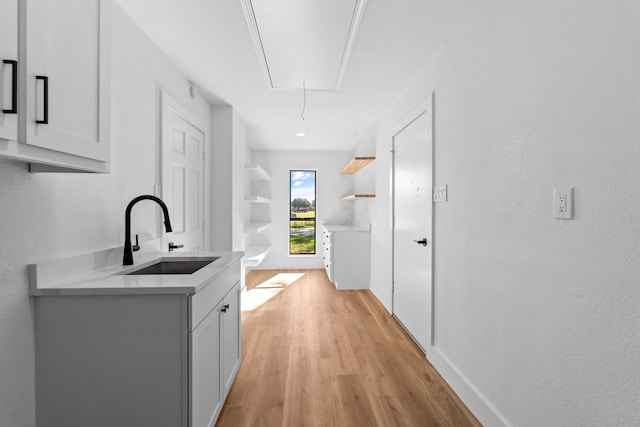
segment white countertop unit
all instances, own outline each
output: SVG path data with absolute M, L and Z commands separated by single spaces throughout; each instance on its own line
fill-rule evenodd
M 30 265 L 30 295 L 34 296 L 36 365 L 36 412 L 39 426 L 77 426 L 110 427 L 114 425 L 168 427 L 214 426 L 239 368 L 241 357 L 241 267 L 243 252 L 207 252 L 135 253 L 134 265 L 122 266 L 122 247 L 104 251 Z M 206 261 L 214 257 L 220 257 L 191 274 L 125 275 L 130 272 L 155 264 L 158 260 Z
M 244 257 L 244 252 L 201 252 L 195 253 L 181 252 L 135 253 L 135 264 L 130 266 L 121 266 L 122 248 L 118 259 L 118 249 L 64 259 L 47 261 L 29 265 L 30 287 L 29 294 L 33 296 L 54 295 L 94 295 L 157 294 L 194 294 L 204 288 L 226 270 L 228 266 Z M 220 258 L 191 274 L 179 274 L 127 275 L 127 273 L 146 267 L 158 261 L 178 258 L 195 260 L 212 257 Z
M 323 235 L 322 239 L 323 253 L 323 263 L 329 279 L 340 290 L 365 289 L 369 288 L 370 252 L 370 224 L 361 223 L 359 224 L 323 224 Z

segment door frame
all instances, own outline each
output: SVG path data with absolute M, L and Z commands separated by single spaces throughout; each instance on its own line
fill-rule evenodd
M 434 98 L 433 93 L 431 93 L 410 110 L 406 115 L 393 126 L 391 134 L 391 152 L 392 156 L 391 167 L 390 191 L 391 199 L 390 207 L 391 243 L 391 276 L 392 280 L 391 299 L 391 312 L 394 318 L 402 325 L 395 313 L 395 255 L 396 251 L 395 244 L 395 220 L 396 198 L 395 185 L 396 181 L 395 177 L 396 167 L 395 148 L 396 144 L 395 139 L 399 134 L 424 114 L 431 112 L 432 128 L 432 143 L 431 176 L 433 185 L 435 177 L 435 163 L 434 159 L 435 135 L 435 118 L 433 110 L 434 104 L 433 100 Z M 428 317 L 430 325 L 427 329 L 428 331 L 427 348 L 424 348 L 427 358 L 430 358 L 431 351 L 434 347 L 434 332 L 435 328 L 434 324 L 435 318 L 434 314 L 435 310 L 434 259 L 435 249 L 434 226 L 434 219 L 435 212 L 433 202 L 433 188 L 432 191 L 431 203 L 432 221 L 430 225 L 431 265 L 431 273 L 430 288 L 428 292 L 430 295 L 431 306 L 426 308 L 429 310 Z

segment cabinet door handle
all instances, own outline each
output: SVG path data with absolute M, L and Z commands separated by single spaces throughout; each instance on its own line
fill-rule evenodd
M 226 313 L 230 306 L 229 304 L 225 304 L 221 310 L 224 313 Z
M 48 76 L 41 76 L 37 75 L 35 80 L 42 80 L 44 85 L 43 104 L 43 119 L 34 121 L 38 124 L 48 124 L 48 111 L 49 107 L 48 90 Z
M 3 109 L 3 113 L 8 114 L 17 114 L 17 101 L 18 81 L 18 77 L 17 73 L 18 69 L 18 62 L 15 60 L 11 60 L 5 59 L 2 63 L 12 66 L 12 75 L 11 98 L 11 108 L 7 109 Z

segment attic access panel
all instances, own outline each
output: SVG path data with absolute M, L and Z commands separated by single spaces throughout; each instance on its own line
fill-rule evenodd
M 267 86 L 274 89 L 303 89 L 303 82 L 306 90 L 331 91 L 339 91 L 344 77 L 366 0 L 241 0 L 256 52 Z

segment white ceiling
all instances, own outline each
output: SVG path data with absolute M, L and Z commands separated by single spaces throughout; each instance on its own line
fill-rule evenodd
M 352 150 L 362 139 L 371 137 L 375 124 L 404 88 L 417 76 L 437 50 L 443 46 L 468 13 L 481 0 L 367 0 L 366 6 L 340 91 L 336 92 L 307 91 L 304 121 L 301 116 L 303 105 L 303 90 L 277 90 L 267 88 L 256 54 L 240 0 L 117 0 L 142 29 L 213 104 L 233 105 L 247 126 L 247 141 L 253 149 L 292 150 Z M 274 12 L 282 0 L 252 0 L 252 4 L 267 3 Z M 306 132 L 305 138 L 295 136 L 295 132 Z
M 340 89 L 365 5 L 367 0 L 277 0 L 278 13 L 274 13 L 274 2 L 262 1 L 241 0 L 267 87 L 278 89 L 303 89 L 303 98 L 307 90 L 336 91 Z

